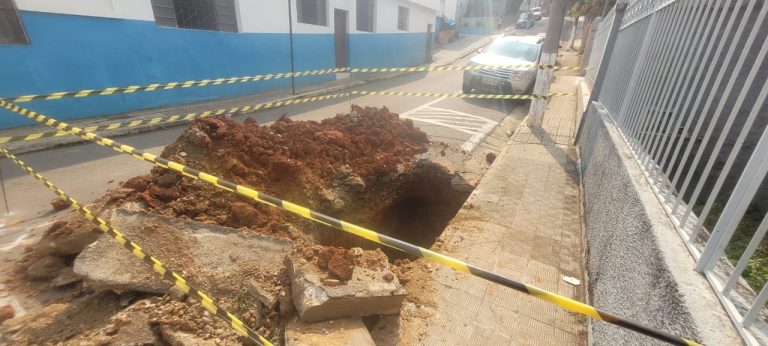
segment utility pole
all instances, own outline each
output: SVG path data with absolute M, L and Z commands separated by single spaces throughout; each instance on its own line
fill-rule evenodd
M 288 0 L 288 12 L 289 34 L 289 43 L 290 55 L 291 77 L 291 86 L 292 94 L 296 95 L 295 80 L 295 74 L 294 76 L 295 71 L 294 50 L 293 38 L 292 11 L 292 4 L 291 0 Z
M 553 65 L 556 63 L 565 14 L 566 5 L 571 2 L 568 0 L 552 0 L 550 8 L 550 16 L 545 40 L 543 44 L 541 57 L 539 63 L 543 65 Z M 534 90 L 534 95 L 547 95 L 549 92 L 549 88 L 554 71 L 546 69 L 538 69 Z M 543 119 L 543 115 L 547 104 L 547 99 L 533 99 L 528 113 L 533 126 L 540 127 Z

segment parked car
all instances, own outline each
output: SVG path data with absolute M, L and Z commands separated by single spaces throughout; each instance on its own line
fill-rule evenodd
M 516 24 L 516 28 L 521 29 L 528 29 L 532 28 L 535 24 L 535 21 L 532 13 L 530 12 L 523 12 L 525 13 L 521 13 Z
M 489 93 L 512 94 L 527 94 L 532 90 L 536 77 L 537 70 L 535 66 L 528 67 L 470 70 L 464 71 L 462 89 L 463 93 L 471 93 L 476 90 Z M 541 46 L 544 38 L 536 36 L 504 36 L 495 40 L 470 60 L 467 66 L 482 65 L 527 65 L 538 64 L 541 54 Z
M 533 15 L 535 21 L 538 21 L 542 19 L 542 11 L 540 7 L 533 7 L 535 8 L 531 8 L 530 11 Z

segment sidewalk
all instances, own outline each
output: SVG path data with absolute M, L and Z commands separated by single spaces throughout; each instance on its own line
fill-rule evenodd
M 290 90 L 278 90 L 199 103 L 192 103 L 138 111 L 121 114 L 68 121 L 71 125 L 82 128 L 109 125 L 116 123 L 129 123 L 135 121 L 149 120 L 154 118 L 172 116 L 225 108 L 241 107 L 258 103 L 276 102 L 322 95 L 332 93 L 342 93 L 349 88 L 399 76 L 405 73 L 361 73 L 353 75 L 351 79 L 342 79 L 314 85 L 299 87 L 296 94 L 292 95 Z M 428 66 L 441 66 L 450 64 L 472 53 L 490 42 L 492 36 L 465 36 L 458 40 L 438 47 L 433 54 L 433 62 Z M 1 144 L 3 147 L 17 154 L 45 149 L 73 143 L 82 142 L 80 138 L 69 135 L 43 138 L 26 141 L 18 141 Z M 124 126 L 110 130 L 98 131 L 100 135 L 112 137 L 172 127 L 189 123 L 190 121 L 181 120 L 169 123 L 144 124 L 137 126 Z M 56 130 L 44 125 L 32 125 L 23 127 L 0 130 L 0 137 L 9 137 L 51 132 Z
M 436 248 L 440 251 L 505 276 L 581 301 L 585 300 L 582 228 L 580 208 L 580 188 L 576 149 L 571 145 L 575 130 L 576 102 L 574 97 L 553 98 L 545 112 L 543 130 L 533 130 L 524 124 L 519 127 L 476 189 L 439 239 Z M 423 345 L 457 344 L 552 345 L 586 345 L 586 318 L 535 298 L 463 273 L 440 267 L 431 274 L 435 288 L 437 306 L 432 313 L 432 320 L 427 323 Z M 575 92 L 578 80 L 575 76 L 559 76 L 551 87 L 554 92 Z M 566 276 L 577 278 L 583 283 L 575 286 L 562 280 Z
M 462 35 L 461 38 L 455 41 L 442 45 L 435 46 L 436 48 L 433 54 L 433 62 L 430 66 L 438 66 L 447 65 L 465 56 L 473 53 L 480 48 L 488 44 L 493 38 L 493 36 Z

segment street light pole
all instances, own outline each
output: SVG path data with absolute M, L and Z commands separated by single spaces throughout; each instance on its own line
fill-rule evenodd
M 289 32 L 290 59 L 291 73 L 291 86 L 292 94 L 296 94 L 295 83 L 295 74 L 294 76 L 295 68 L 294 55 L 293 38 L 292 15 L 292 1 L 288 0 Z

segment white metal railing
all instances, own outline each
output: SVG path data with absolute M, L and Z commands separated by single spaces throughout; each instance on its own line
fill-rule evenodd
M 588 83 L 593 86 L 600 63 L 608 64 L 597 100 L 608 110 L 644 173 L 697 263 L 696 270 L 706 276 L 747 344 L 768 344 L 768 318 L 764 307 L 768 299 L 768 242 L 762 242 L 768 230 L 768 181 L 764 182 L 768 168 L 768 110 L 763 110 L 768 92 L 767 79 L 768 27 L 768 4 L 763 0 L 637 0 L 628 5 L 612 51 L 607 59 L 602 59 L 613 20 L 603 20 L 598 28 L 589 62 L 590 69 L 585 75 Z
M 593 88 L 604 53 L 612 23 L 616 12 L 612 9 L 600 22 L 596 31 L 592 42 L 591 51 L 585 74 L 585 79 L 590 88 Z

